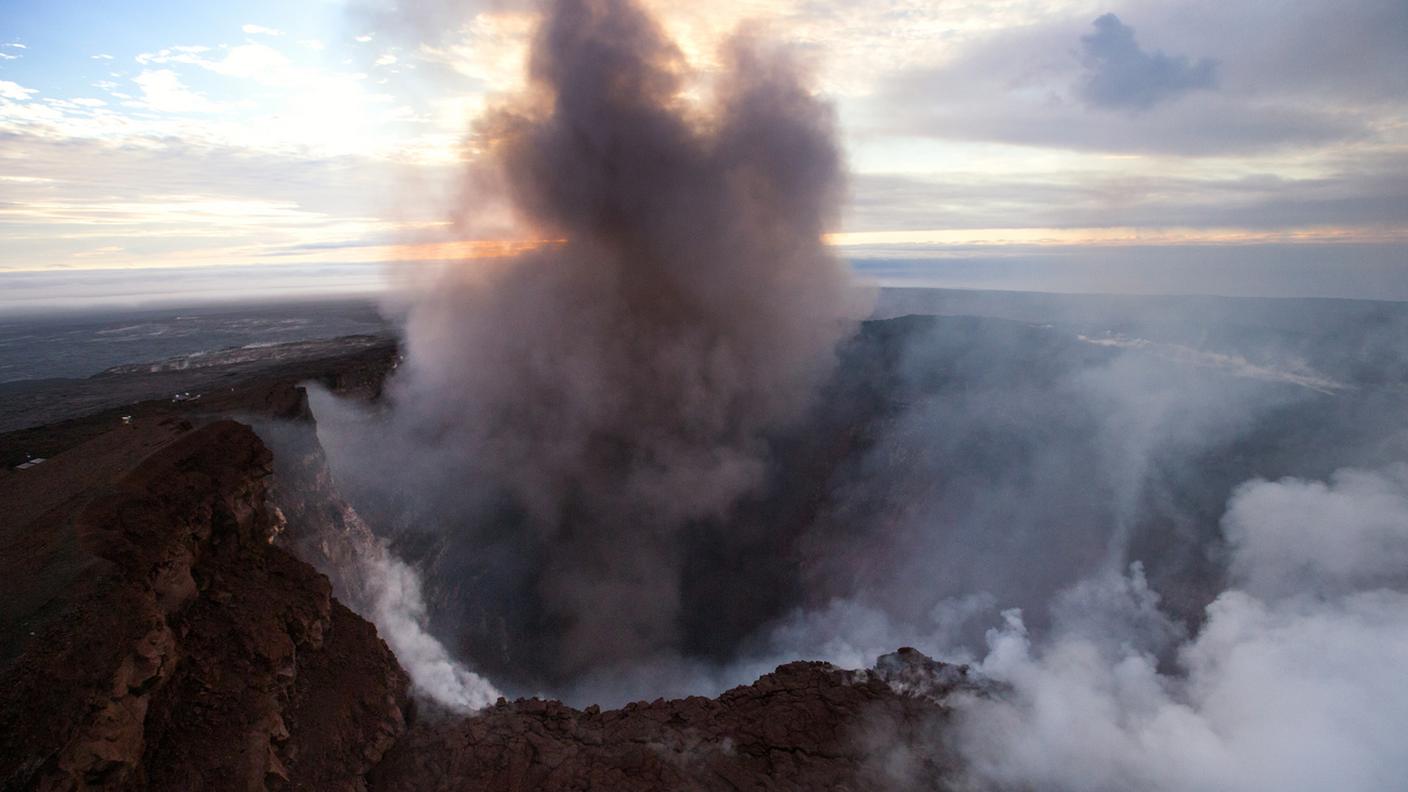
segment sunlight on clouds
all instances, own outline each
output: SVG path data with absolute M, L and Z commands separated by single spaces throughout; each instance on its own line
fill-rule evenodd
M 30 89 L 11 81 L 4 80 L 0 80 L 0 99 L 6 99 L 18 102 L 28 101 L 30 97 L 38 93 L 36 89 Z
M 233 77 L 251 79 L 270 84 L 281 85 L 283 81 L 294 75 L 290 73 L 290 60 L 282 53 L 267 45 L 255 43 L 250 43 L 231 48 L 226 56 L 218 61 L 198 64 L 217 73 Z
M 247 34 L 256 35 L 279 36 L 283 36 L 284 32 L 278 29 L 254 24 L 246 24 L 242 26 L 242 31 Z
M 144 65 L 153 64 L 184 63 L 197 64 L 202 62 L 199 54 L 210 51 L 210 47 L 198 45 L 179 45 L 157 51 L 137 54 L 134 59 L 139 64 Z
M 208 228 L 262 227 L 284 225 L 301 225 L 310 218 L 321 217 L 318 213 L 301 210 L 295 202 L 285 201 L 235 200 L 205 196 L 173 195 L 155 195 L 139 202 L 56 202 L 34 201 L 21 206 L 0 206 L 0 220 L 19 218 L 64 224 L 93 225 L 128 225 L 141 226 L 166 222 L 174 223 L 195 221 Z
M 1265 115 L 1226 113 L 1245 99 L 1210 88 L 1151 108 L 1146 128 L 1124 117 L 1094 116 L 1079 100 L 1080 38 L 1108 8 L 1091 0 L 885 0 L 861 4 L 839 0 L 724 0 L 712 4 L 644 0 L 701 75 L 686 87 L 686 100 L 703 99 L 720 64 L 720 45 L 738 30 L 784 42 L 814 73 L 818 89 L 835 103 L 853 179 L 846 222 L 827 238 L 843 255 L 878 249 L 1171 246 L 1345 242 L 1403 244 L 1408 219 L 1393 219 L 1408 196 L 1401 174 L 1408 159 L 1408 113 L 1401 98 L 1359 102 L 1349 92 L 1324 90 L 1306 108 L 1361 123 L 1366 133 L 1322 142 L 1313 116 L 1306 137 L 1274 137 L 1304 120 L 1293 103 Z M 7 203 L 0 213 L 0 268 L 44 267 L 54 260 L 127 267 L 282 260 L 352 262 L 488 255 L 515 245 L 501 207 L 476 206 L 473 241 L 452 241 L 443 213 L 478 156 L 469 130 L 484 110 L 525 85 L 526 46 L 537 16 L 514 3 L 448 7 L 453 17 L 433 40 L 409 40 L 389 25 L 300 26 L 297 14 L 239 13 L 220 34 L 149 41 L 140 53 L 103 38 L 75 43 L 78 79 L 66 82 L 25 72 L 46 50 L 0 44 L 8 80 L 0 80 L 0 152 Z M 1214 47 L 1235 32 L 1206 31 L 1152 0 L 1134 0 L 1117 9 L 1148 50 L 1217 57 L 1222 80 L 1231 87 L 1274 77 L 1277 51 L 1259 37 L 1243 47 Z M 1214 113 L 1226 134 L 1276 143 L 1229 153 L 1207 143 L 1209 123 L 1196 113 Z M 1216 11 L 1230 28 L 1266 13 Z M 1241 65 L 1238 49 L 1258 50 Z
M 739 29 L 775 34 L 815 60 L 823 90 L 834 96 L 859 96 L 873 93 L 878 82 L 892 71 L 943 62 L 956 45 L 993 31 L 1030 24 L 1055 13 L 1099 7 L 1083 0 L 1000 0 L 996 2 L 955 2 L 935 3 L 928 0 L 890 0 L 861 4 L 835 0 L 725 0 L 715 3 L 678 4 L 665 0 L 646 0 L 692 63 L 717 70 L 718 44 Z
M 221 110 L 221 106 L 202 95 L 187 88 L 177 73 L 168 69 L 145 70 L 132 79 L 142 91 L 142 99 L 128 104 L 166 113 L 213 113 Z
M 251 42 L 229 47 L 212 48 L 201 45 L 179 45 L 136 55 L 136 63 L 148 67 L 130 79 L 140 92 L 138 98 L 125 100 L 124 106 L 163 116 L 79 115 L 53 107 L 24 114 L 0 111 L 0 117 L 49 127 L 49 134 L 72 137 L 131 138 L 140 146 L 143 138 L 173 138 L 257 149 L 291 148 L 328 154 L 365 153 L 395 156 L 404 149 L 405 132 L 396 126 L 416 120 L 415 110 L 400 103 L 400 99 L 370 84 L 366 74 L 353 71 L 331 70 L 315 64 L 298 62 L 283 51 L 265 43 Z M 190 81 L 204 73 L 225 80 L 218 88 L 196 90 Z M 94 84 L 116 98 L 127 96 L 112 79 Z M 198 122 L 192 115 L 207 116 Z
M 527 49 L 526 44 L 536 20 L 536 15 L 526 12 L 494 11 L 476 14 L 462 32 L 464 37 L 458 42 L 444 48 L 426 44 L 420 46 L 419 55 L 431 61 L 441 63 L 463 77 L 482 84 L 485 90 L 500 93 L 516 92 L 524 85 Z
M 442 243 L 406 246 L 391 241 L 352 242 L 348 240 L 394 240 L 426 230 L 425 223 L 396 223 L 372 217 L 341 217 L 303 209 L 293 202 L 242 200 L 193 195 L 189 196 L 157 196 L 141 202 L 85 202 L 33 201 L 19 207 L 0 207 L 0 228 L 13 248 L 31 241 L 47 243 L 54 253 L 39 267 L 15 255 L 13 250 L 0 251 L 0 273 L 43 270 L 71 259 L 86 267 L 134 268 L 181 267 L 197 264 L 240 265 L 417 260 L 454 254 L 466 257 L 498 255 L 523 243 L 495 241 Z M 44 233 L 8 232 L 10 228 L 42 228 Z M 436 223 L 434 229 L 443 231 L 444 223 Z

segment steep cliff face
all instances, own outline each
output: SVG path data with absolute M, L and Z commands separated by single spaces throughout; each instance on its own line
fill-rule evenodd
M 364 614 L 372 604 L 363 570 L 363 562 L 384 550 L 373 532 L 342 496 L 332 476 L 317 434 L 317 427 L 304 387 L 290 386 L 268 397 L 253 426 L 274 454 L 273 473 L 269 495 L 283 517 L 283 526 L 274 541 L 330 578 L 335 596 Z
M 59 573 L 43 567 L 45 559 L 77 568 L 62 594 L 21 616 L 16 658 L 5 668 L 0 705 L 0 784 L 6 788 L 75 789 L 257 789 L 261 788 L 362 789 L 364 776 L 403 730 L 405 676 L 372 627 L 332 598 L 328 580 L 270 542 L 283 523 L 268 497 L 272 455 L 247 426 L 220 420 L 179 437 L 95 494 L 85 494 L 40 516 L 6 538 L 44 530 L 69 535 L 77 548 L 39 556 L 36 578 Z

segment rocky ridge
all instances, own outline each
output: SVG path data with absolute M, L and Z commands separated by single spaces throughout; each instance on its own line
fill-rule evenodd
M 470 718 L 426 718 L 412 726 L 371 773 L 372 787 L 390 792 L 417 790 L 650 790 L 943 790 L 955 768 L 941 735 L 949 714 L 941 698 L 957 690 L 980 691 L 980 687 L 957 668 L 926 697 L 899 694 L 886 671 L 847 671 L 821 662 L 793 662 L 716 698 L 695 697 L 630 704 L 619 710 L 575 709 L 551 700 L 529 699 L 500 703 Z M 906 648 L 881 662 L 919 675 L 930 660 Z

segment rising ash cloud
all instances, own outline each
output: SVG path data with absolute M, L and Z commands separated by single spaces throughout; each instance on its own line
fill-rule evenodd
M 851 329 L 863 303 L 820 235 L 836 221 L 844 179 L 830 109 L 810 94 L 799 68 L 778 48 L 742 35 L 729 42 L 710 103 L 696 106 L 682 95 L 689 67 L 652 18 L 631 2 L 585 0 L 549 5 L 531 47 L 528 92 L 487 113 L 475 131 L 489 158 L 489 179 L 537 238 L 564 240 L 501 263 L 448 266 L 416 287 L 406 315 L 406 362 L 394 380 L 381 443 L 417 460 L 367 480 L 386 495 L 393 521 L 436 545 L 447 576 L 479 571 L 441 594 L 471 602 L 456 618 L 483 621 L 473 636 L 502 635 L 497 668 L 526 680 L 552 681 L 680 650 L 685 638 L 684 568 L 688 543 L 764 482 L 770 453 L 768 435 L 798 421 L 834 365 L 834 347 Z M 455 212 L 464 215 L 487 195 L 475 193 Z
M 1408 722 L 1408 709 L 1391 675 L 1406 659 L 1404 540 L 1403 311 L 1381 304 L 1178 301 L 1127 303 L 1091 296 L 1059 316 L 903 316 L 860 324 L 856 294 L 819 237 L 834 222 L 844 175 L 828 112 L 784 53 L 745 35 L 731 42 L 710 102 L 686 101 L 687 63 L 646 13 L 624 0 L 573 0 L 550 5 L 533 42 L 528 93 L 493 109 L 474 130 L 493 167 L 475 176 L 550 245 L 497 264 L 447 265 L 417 285 L 405 309 L 405 356 L 381 405 L 369 410 L 318 400 L 319 429 L 344 492 L 420 578 L 407 587 L 410 617 L 507 692 L 548 692 L 581 704 L 719 690 L 784 660 L 814 658 L 861 666 L 904 643 L 973 666 L 1002 692 L 953 702 L 963 784 L 975 789 L 1136 789 L 1381 788 L 1408 769 L 1396 736 Z M 1197 63 L 1143 50 L 1113 17 L 1092 46 L 1143 75 L 1144 88 L 1115 91 L 1125 103 L 1163 100 L 1202 81 Z M 927 789 L 934 779 L 895 779 Z

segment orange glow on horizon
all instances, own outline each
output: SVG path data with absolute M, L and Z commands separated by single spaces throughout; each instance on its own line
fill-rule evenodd
M 408 243 L 391 248 L 391 254 L 380 259 L 392 262 L 445 261 L 471 259 L 504 258 L 540 249 L 552 245 L 563 244 L 567 240 L 455 240 L 442 242 Z
M 928 249 L 941 256 L 946 248 L 976 247 L 1024 249 L 1029 248 L 1300 244 L 1408 244 L 1408 227 L 1314 227 L 1279 229 L 1211 228 L 1162 228 L 1113 227 L 1109 228 L 1035 228 L 945 229 L 847 232 L 824 233 L 823 241 L 843 257 L 848 250 L 867 247 L 908 247 L 920 254 Z M 439 241 L 346 246 L 271 253 L 257 246 L 232 246 L 224 249 L 171 251 L 156 258 L 139 256 L 118 246 L 72 254 L 68 265 L 0 267 L 0 272 L 33 272 L 191 268 L 240 266 L 256 269 L 265 266 L 339 264 L 405 264 L 503 259 L 551 246 L 567 244 L 567 239 L 463 239 Z

